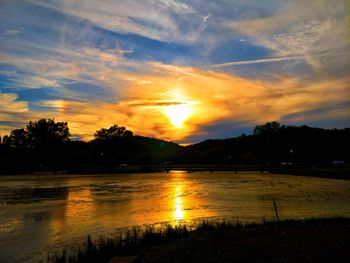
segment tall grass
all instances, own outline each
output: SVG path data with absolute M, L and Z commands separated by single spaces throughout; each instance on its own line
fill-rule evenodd
M 148 227 L 142 231 L 141 228 L 136 227 L 117 234 L 113 237 L 107 238 L 101 238 L 93 242 L 90 236 L 88 236 L 86 242 L 79 247 L 73 247 L 69 249 L 64 249 L 60 252 L 56 251 L 48 253 L 47 258 L 47 263 L 80 263 L 107 262 L 115 256 L 127 256 L 136 255 L 140 247 L 147 244 L 148 245 L 158 244 L 170 239 L 187 237 L 190 233 L 189 227 L 185 225 L 173 226 L 168 225 L 159 229 L 152 227 Z
M 73 247 L 69 249 L 64 249 L 60 252 L 56 251 L 47 254 L 47 263 L 100 263 L 107 262 L 112 258 L 116 256 L 135 256 L 140 249 L 145 246 L 155 245 L 170 241 L 173 239 L 185 238 L 196 233 L 214 231 L 239 230 L 246 228 L 259 226 L 255 223 L 244 224 L 239 221 L 234 222 L 228 221 L 222 221 L 218 222 L 212 221 L 203 221 L 194 228 L 187 225 L 182 225 L 174 226 L 168 225 L 162 228 L 148 227 L 144 229 L 136 227 L 117 233 L 114 237 L 106 238 L 101 238 L 93 242 L 89 235 L 84 245 L 77 247 Z M 303 223 L 327 222 L 331 221 L 340 222 L 349 219 L 339 218 L 330 218 L 328 219 L 288 220 L 276 221 L 263 221 L 262 225 L 269 226 L 285 226 Z

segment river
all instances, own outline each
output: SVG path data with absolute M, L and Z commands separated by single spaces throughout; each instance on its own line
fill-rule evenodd
M 275 219 L 273 200 L 275 200 L 280 219 L 293 219 L 341 216 L 350 217 L 350 181 L 286 175 L 251 173 L 208 173 L 204 172 L 190 173 L 179 171 L 166 173 L 99 175 L 46 175 L 0 176 L 0 262 L 44 262 L 48 251 L 81 243 L 89 233 L 94 238 L 111 235 L 118 229 L 134 226 L 161 224 L 195 223 L 202 220 L 239 220 L 243 222 L 258 222 Z

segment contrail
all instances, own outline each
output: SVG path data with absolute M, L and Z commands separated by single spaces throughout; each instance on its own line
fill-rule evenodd
M 212 65 L 212 67 L 217 68 L 225 67 L 229 66 L 242 65 L 256 64 L 274 62 L 280 62 L 284 61 L 297 60 L 303 59 L 306 57 L 304 56 L 291 56 L 287 57 L 281 57 L 262 59 L 253 60 L 237 61 L 224 63 L 220 64 L 216 64 Z
M 331 54 L 327 53 L 321 54 L 303 55 L 293 56 L 277 57 L 273 58 L 261 59 L 252 60 L 238 61 L 228 62 L 219 64 L 215 64 L 211 65 L 211 67 L 218 68 L 231 66 L 242 65 L 258 64 L 263 63 L 278 62 L 295 60 L 299 60 L 306 59 L 311 56 L 314 57 L 338 56 L 341 55 L 348 55 L 350 52 L 338 52 L 340 53 L 335 53 Z

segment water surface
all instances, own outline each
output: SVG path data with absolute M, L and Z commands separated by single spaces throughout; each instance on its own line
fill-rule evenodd
M 283 219 L 291 218 L 296 219 L 314 217 L 350 216 L 350 181 L 294 176 L 251 173 L 201 173 L 171 172 L 165 173 L 114 175 L 90 175 L 4 176 L 0 177 L 0 262 L 37 262 L 45 257 L 48 250 L 82 242 L 89 233 L 93 237 L 108 236 L 119 228 L 137 225 L 171 223 L 176 224 L 185 222 L 191 224 L 203 219 L 252 221 L 273 220 L 275 216 L 272 200 L 276 200 L 279 216 Z

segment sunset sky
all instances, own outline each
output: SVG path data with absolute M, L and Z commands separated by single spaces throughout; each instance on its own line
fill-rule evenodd
M 68 121 L 73 138 L 89 140 L 97 129 L 115 124 L 125 126 L 136 134 L 170 140 L 182 143 L 195 143 L 207 138 L 224 138 L 252 132 L 254 125 L 276 120 L 285 124 L 298 125 L 302 124 L 328 128 L 350 127 L 350 2 L 346 0 L 263 0 L 219 0 L 215 1 L 193 0 L 186 1 L 172 0 L 0 0 L 0 136 L 15 128 L 23 127 L 28 121 L 43 118 L 53 118 L 57 121 Z

